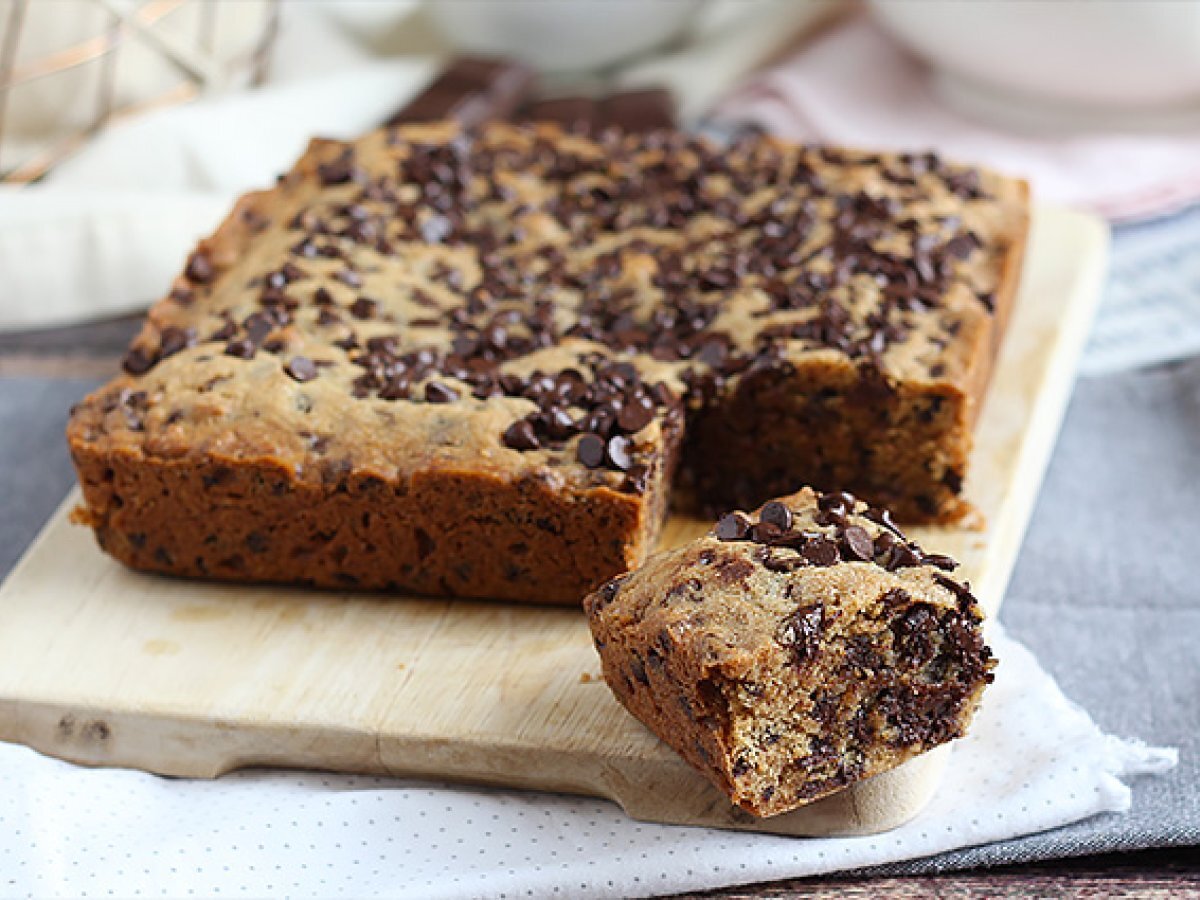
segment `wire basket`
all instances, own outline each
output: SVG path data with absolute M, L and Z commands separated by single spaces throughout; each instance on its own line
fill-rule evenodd
M 0 182 L 27 183 L 39 178 L 110 123 L 155 109 L 183 103 L 203 94 L 260 84 L 266 76 L 269 54 L 278 30 L 280 0 L 0 0 Z

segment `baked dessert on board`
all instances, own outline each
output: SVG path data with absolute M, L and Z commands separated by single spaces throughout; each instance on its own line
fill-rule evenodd
M 766 504 L 753 516 L 727 512 L 708 535 L 680 548 L 653 556 L 639 569 L 610 581 L 583 601 L 607 683 L 622 704 L 742 808 L 760 817 L 782 813 L 882 772 L 963 734 L 996 664 L 981 635 L 982 611 L 966 585 L 953 578 L 954 560 L 924 552 L 897 529 L 887 513 L 840 493 L 817 494 L 808 488 Z
M 85 498 L 78 518 L 92 527 L 102 548 L 132 567 L 187 576 L 573 603 L 602 581 L 639 563 L 652 549 L 673 489 L 696 505 L 746 508 L 803 484 L 854 491 L 912 521 L 953 522 L 969 508 L 960 493 L 976 417 L 1016 285 L 1028 216 L 1025 183 L 921 154 L 881 154 L 793 145 L 754 135 L 724 147 L 678 132 L 569 134 L 552 125 L 487 124 L 469 132 L 449 122 L 384 128 L 351 143 L 317 141 L 273 189 L 244 196 L 215 234 L 200 243 L 167 296 L 155 305 L 125 358 L 124 373 L 75 408 L 67 433 Z

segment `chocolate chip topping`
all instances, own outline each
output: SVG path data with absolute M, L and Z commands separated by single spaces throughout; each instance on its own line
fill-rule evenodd
M 294 380 L 298 382 L 307 382 L 317 377 L 318 371 L 316 364 L 310 359 L 304 356 L 295 356 L 289 361 L 285 367 L 287 374 Z
M 143 347 L 133 346 L 126 354 L 122 363 L 123 369 L 131 375 L 140 375 L 150 370 L 158 360 L 156 355 L 147 351 Z
M 872 539 L 866 530 L 856 524 L 845 527 L 841 535 L 842 549 L 848 559 L 871 560 L 874 556 L 874 547 Z
M 790 510 L 782 503 L 778 501 L 769 501 L 762 509 L 760 518 L 763 523 L 768 523 L 785 532 L 791 528 L 793 518 Z
M 515 450 L 536 450 L 541 446 L 532 424 L 527 420 L 519 420 L 514 423 L 504 432 L 503 441 L 505 446 Z
M 163 328 L 160 337 L 160 353 L 163 358 L 171 356 L 193 345 L 196 341 L 195 329 L 176 326 L 168 326 Z
M 438 404 L 455 402 L 459 397 L 459 393 L 452 388 L 440 382 L 432 381 L 425 386 L 425 398 L 427 402 Z
M 822 567 L 835 565 L 841 562 L 868 562 L 888 570 L 925 565 L 949 571 L 958 564 L 943 554 L 926 554 L 915 544 L 904 537 L 885 510 L 866 506 L 846 492 L 829 492 L 817 495 L 817 509 L 811 516 L 811 525 L 805 524 L 799 512 L 790 509 L 781 501 L 771 501 L 764 505 L 757 522 L 751 522 L 739 513 L 727 513 L 719 518 L 714 528 L 715 535 L 722 541 L 747 541 L 763 546 L 757 557 L 769 571 L 789 572 L 806 565 Z M 856 515 L 883 528 L 873 539 L 865 526 L 852 521 Z M 939 573 L 936 578 L 954 582 Z
M 604 463 L 606 448 L 604 441 L 598 435 L 589 433 L 582 436 L 579 440 L 577 450 L 577 458 L 582 464 L 591 469 L 597 468 Z
M 207 255 L 198 250 L 189 257 L 185 270 L 185 274 L 188 279 L 198 284 L 209 284 L 215 276 L 215 270 Z
M 822 535 L 814 537 L 803 544 L 799 554 L 815 566 L 833 566 L 839 561 L 839 555 L 837 543 L 833 540 Z
M 717 522 L 715 528 L 716 536 L 723 541 L 739 541 L 745 538 L 749 530 L 749 523 L 741 514 L 733 512 L 724 514 Z
M 684 411 L 718 403 L 741 384 L 786 371 L 798 354 L 831 349 L 852 359 L 862 375 L 854 398 L 873 404 L 895 391 L 892 350 L 917 340 L 948 340 L 970 314 L 946 303 L 982 255 L 979 218 L 948 216 L 929 208 L 929 198 L 976 200 L 986 195 L 980 176 L 923 153 L 880 158 L 825 148 L 795 148 L 750 136 L 723 147 L 678 132 L 601 130 L 572 143 L 540 131 L 497 125 L 458 135 L 420 137 L 409 131 L 323 152 L 319 166 L 285 176 L 284 189 L 316 180 L 323 187 L 287 220 L 286 257 L 246 281 L 257 305 L 195 331 L 166 326 L 158 349 L 132 348 L 124 363 L 130 375 L 144 374 L 161 360 L 205 340 L 233 359 L 287 351 L 288 329 L 317 334 L 362 370 L 348 378 L 352 397 L 392 403 L 482 401 L 503 397 L 530 400 L 536 410 L 496 426 L 502 445 L 521 452 L 565 452 L 581 435 L 579 458 L 596 471 L 591 480 L 638 492 L 655 470 L 656 434 L 678 435 Z M 569 341 L 590 342 L 592 355 L 535 372 L 510 364 Z M 179 303 L 187 303 L 219 274 L 207 247 L 189 257 Z M 649 93 L 613 101 L 639 121 L 663 123 L 663 97 Z M 755 528 L 759 540 L 774 541 L 773 526 L 788 532 L 787 510 L 771 510 Z M 992 303 L 990 283 L 969 285 L 982 304 Z M 861 559 L 863 543 L 847 537 L 842 552 Z M 316 376 L 292 361 L 287 372 L 298 381 Z M 445 99 L 437 89 L 422 101 L 428 111 Z M 481 86 L 511 69 L 486 67 Z M 725 326 L 745 314 L 758 329 Z M 834 497 L 827 522 L 845 514 Z M 369 277 L 379 295 L 359 295 Z M 908 561 L 903 549 L 893 552 L 895 566 Z
M 250 359 L 255 355 L 257 348 L 254 342 L 248 339 L 237 339 L 229 342 L 224 351 L 226 355 L 242 359 Z
M 628 437 L 621 435 L 616 435 L 609 439 L 606 446 L 605 459 L 614 469 L 621 471 L 627 471 L 632 467 L 631 448 L 631 443 Z

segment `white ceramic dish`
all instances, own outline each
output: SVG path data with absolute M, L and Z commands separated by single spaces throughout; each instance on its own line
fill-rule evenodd
M 891 34 L 934 66 L 936 87 L 950 104 L 989 119 L 1036 128 L 1192 126 L 1200 122 L 1200 3 L 1177 0 L 1080 0 L 1076 2 L 1007 2 L 1003 0 L 868 0 L 876 17 Z

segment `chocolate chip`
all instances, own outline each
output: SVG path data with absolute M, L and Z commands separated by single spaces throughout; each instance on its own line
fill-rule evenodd
M 729 512 L 719 518 L 715 527 L 715 534 L 721 541 L 736 541 L 743 540 L 749 532 L 750 524 L 746 518 L 737 512 Z
M 629 433 L 638 432 L 649 424 L 653 417 L 653 404 L 649 397 L 639 395 L 635 397 L 628 397 L 617 416 L 617 424 L 623 430 Z
M 531 422 L 526 419 L 522 419 L 513 423 L 503 434 L 503 444 L 509 448 L 522 451 L 535 450 L 541 446 Z
M 186 265 L 185 274 L 189 280 L 201 284 L 208 284 L 213 280 L 215 273 L 214 267 L 206 254 L 197 250 L 190 256 Z
M 325 186 L 342 184 L 352 181 L 360 173 L 354 164 L 354 158 L 353 151 L 348 148 L 339 158 L 331 162 L 320 164 L 318 168 L 318 177 Z
M 971 592 L 969 586 L 959 582 L 939 573 L 933 576 L 935 582 L 948 590 L 956 596 L 960 608 L 967 608 L 977 603 L 976 599 Z
M 628 574 L 617 576 L 605 582 L 597 592 L 600 598 L 603 603 L 609 603 L 616 598 L 623 584 L 627 580 Z
M 836 543 L 830 538 L 823 536 L 817 536 L 803 545 L 800 549 L 801 555 L 813 565 L 825 567 L 835 565 L 839 560 L 839 555 Z
M 541 421 L 545 429 L 546 434 L 553 440 L 565 440 L 575 433 L 577 429 L 574 420 L 562 407 L 552 407 L 541 416 Z
M 778 642 L 793 651 L 797 663 L 802 664 L 811 659 L 819 649 L 820 640 L 825 628 L 824 606 L 819 603 L 800 607 L 782 622 L 777 638 Z
M 432 381 L 426 384 L 425 391 L 425 400 L 430 403 L 440 404 L 453 402 L 459 399 L 459 395 L 457 391 L 450 387 L 438 381 Z
M 623 435 L 616 435 L 608 440 L 606 447 L 606 458 L 610 465 L 619 471 L 628 471 L 632 465 L 631 450 L 631 442 L 629 438 Z
M 771 501 L 763 506 L 760 516 L 760 521 L 776 526 L 781 532 L 785 532 L 791 528 L 793 519 L 792 513 L 788 507 L 779 501 Z
M 951 557 L 941 554 L 924 554 L 922 561 L 925 564 L 930 565 L 945 571 L 952 571 L 958 567 L 958 562 Z
M 123 369 L 130 374 L 135 375 L 143 374 L 153 368 L 157 361 L 157 356 L 140 347 L 133 347 L 128 351 L 123 360 L 122 365 Z
M 354 317 L 363 320 L 368 320 L 376 316 L 378 309 L 378 302 L 361 296 L 350 305 L 349 310 Z
M 872 560 L 874 556 L 874 543 L 866 530 L 856 525 L 850 525 L 845 528 L 841 535 L 842 548 L 848 558 L 866 561 Z
M 806 560 L 792 552 L 774 548 L 763 548 L 764 551 L 760 558 L 765 568 L 774 572 L 790 572 L 807 564 Z
M 904 665 L 913 668 L 926 664 L 933 658 L 935 651 L 932 635 L 938 624 L 936 613 L 933 607 L 925 603 L 915 603 L 903 612 L 891 626 L 897 651 Z
M 593 433 L 587 433 L 580 437 L 577 448 L 577 457 L 580 462 L 587 467 L 593 469 L 602 465 L 604 461 L 606 448 L 604 440 L 599 436 Z
M 877 554 L 876 562 L 890 571 L 894 571 L 899 568 L 914 567 L 921 564 L 921 558 L 917 551 L 908 543 L 898 540 L 891 543 L 883 553 Z
M 196 340 L 196 334 L 194 329 L 189 327 L 169 326 L 162 329 L 160 337 L 160 352 L 163 357 L 171 356 L 194 344 Z
M 266 337 L 274 330 L 275 324 L 270 316 L 262 312 L 250 314 L 244 321 L 243 325 L 248 340 L 256 346 L 261 346 Z
M 749 539 L 754 542 L 768 544 L 773 543 L 780 539 L 784 532 L 779 526 L 772 522 L 768 521 L 761 521 L 751 526 L 748 535 Z
M 971 232 L 957 234 L 943 245 L 944 252 L 960 260 L 967 260 L 979 245 L 978 240 Z
M 853 512 L 856 500 L 852 495 L 846 492 L 829 492 L 822 495 L 818 500 L 818 507 L 823 511 L 845 515 Z
M 254 342 L 246 339 L 237 339 L 229 342 L 226 346 L 225 355 L 243 359 L 251 359 L 255 355 L 257 348 Z
M 303 356 L 295 356 L 289 361 L 285 367 L 287 374 L 294 380 L 302 383 L 312 380 L 318 376 L 318 370 L 316 365 L 310 358 Z

